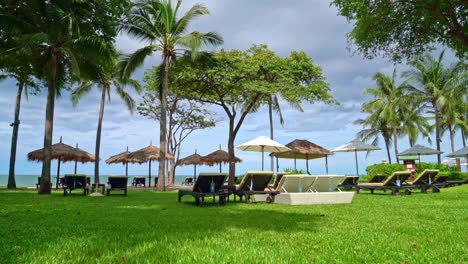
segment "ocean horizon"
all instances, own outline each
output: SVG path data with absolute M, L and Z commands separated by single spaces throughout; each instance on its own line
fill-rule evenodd
M 21 187 L 35 187 L 37 182 L 40 175 L 24 174 L 16 174 L 15 177 L 16 182 L 16 186 Z M 193 175 L 176 175 L 174 182 L 176 184 L 180 184 L 184 181 L 186 177 L 193 177 Z M 8 182 L 8 174 L 0 174 L 0 186 L 7 186 Z M 148 178 L 148 175 L 128 175 L 129 179 L 128 183 L 129 185 L 133 182 L 133 177 L 139 177 L 143 176 Z M 100 183 L 106 183 L 109 175 L 100 175 Z M 54 186 L 56 182 L 56 175 L 51 175 L 52 179 L 51 180 Z M 151 179 L 151 185 L 154 185 L 154 177 L 152 174 Z M 93 175 L 88 175 L 88 177 L 91 177 L 91 183 L 94 183 Z M 63 175 L 60 176 L 63 177 Z

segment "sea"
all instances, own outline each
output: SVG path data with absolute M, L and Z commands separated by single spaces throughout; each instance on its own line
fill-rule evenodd
M 16 186 L 21 187 L 35 187 L 38 182 L 38 178 L 41 175 L 23 175 L 15 175 Z M 193 175 L 176 175 L 174 180 L 175 184 L 180 184 L 184 182 L 186 177 L 193 177 Z M 8 182 L 8 175 L 0 175 L 0 186 L 6 186 Z M 133 177 L 138 176 L 142 176 L 146 177 L 146 181 L 148 186 L 148 175 L 129 175 L 129 179 L 128 181 L 129 185 L 133 182 Z M 100 175 L 100 183 L 107 183 L 108 175 Z M 52 181 L 55 186 L 56 180 L 56 175 L 51 175 Z M 155 185 L 154 184 L 154 178 L 152 175 L 151 182 L 151 186 Z M 89 175 L 91 178 L 91 183 L 94 183 L 94 176 Z

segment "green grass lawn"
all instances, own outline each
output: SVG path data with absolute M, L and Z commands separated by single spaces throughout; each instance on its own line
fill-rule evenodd
M 13 192 L 0 191 L 0 263 L 124 263 L 122 258 L 131 263 L 311 263 L 468 263 L 468 185 L 442 189 L 440 193 L 419 194 L 415 192 L 412 196 L 370 195 L 367 191 L 355 196 L 352 204 L 336 205 L 287 206 L 289 205 L 229 203 L 225 206 L 213 205 L 195 207 L 193 197 L 184 197 L 182 203 L 177 203 L 176 192 L 158 193 L 150 191 L 130 191 L 128 196 L 99 197 L 63 196 L 61 192 L 55 192 L 51 195 L 38 195 L 34 192 L 23 191 Z

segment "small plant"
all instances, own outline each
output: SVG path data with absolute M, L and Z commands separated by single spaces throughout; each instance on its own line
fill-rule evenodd
M 299 170 L 297 169 L 290 168 L 286 168 L 282 171 L 286 172 L 290 172 L 292 174 L 308 174 L 306 170 L 300 169 Z

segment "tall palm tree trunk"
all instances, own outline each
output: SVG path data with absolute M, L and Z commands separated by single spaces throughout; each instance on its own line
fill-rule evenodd
M 270 137 L 273 141 L 274 137 L 273 130 L 273 119 L 272 106 L 271 97 L 268 103 L 269 107 L 269 113 L 270 131 Z M 274 157 L 272 156 L 270 156 L 271 170 L 272 171 L 274 171 Z
M 166 147 L 167 142 L 166 130 L 167 100 L 166 96 L 168 87 L 168 80 L 170 64 L 170 55 L 165 52 L 164 57 L 163 64 L 164 68 L 164 72 L 162 84 L 161 98 L 161 102 L 162 110 L 161 108 L 160 129 L 160 156 L 158 180 L 157 191 L 165 191 L 165 169 Z
M 439 111 L 437 103 L 434 100 L 433 105 L 435 112 L 435 116 L 436 134 L 436 142 L 437 150 L 440 151 L 440 135 L 439 118 Z M 441 154 L 437 154 L 438 162 L 438 164 L 441 164 Z
M 449 133 L 450 133 L 451 146 L 452 152 L 455 152 L 454 141 L 454 135 L 453 131 L 452 126 L 451 124 L 448 124 Z M 461 168 L 460 159 L 457 158 L 456 161 L 456 165 L 457 171 L 461 171 Z
M 413 147 L 413 141 L 411 137 L 409 135 L 408 138 L 410 147 Z
M 96 187 L 98 183 L 99 185 L 99 166 L 100 148 L 101 138 L 102 122 L 104 111 L 105 99 L 107 88 L 108 90 L 107 84 L 104 84 L 102 88 L 101 102 L 99 115 L 97 131 L 96 137 L 95 156 L 95 181 Z
M 229 185 L 235 185 L 235 175 L 234 148 L 234 137 L 235 139 L 234 130 L 234 117 L 230 116 L 229 117 L 229 128 L 228 149 L 229 169 L 229 176 L 228 181 Z
M 388 141 L 388 138 L 386 137 L 384 137 L 385 144 L 388 157 L 389 164 L 392 164 L 390 152 Z
M 16 153 L 17 141 L 19 126 L 19 118 L 21 98 L 22 93 L 24 85 L 24 81 L 21 81 L 18 87 L 18 91 L 16 99 L 15 112 L 13 127 L 12 141 L 11 146 L 10 162 L 9 169 L 9 174 L 7 188 L 10 189 L 15 189 L 16 187 L 15 176 L 15 167 Z
M 45 131 L 44 134 L 44 142 L 43 163 L 40 183 L 39 194 L 51 194 L 50 177 L 50 173 L 51 157 L 52 149 L 53 121 L 54 112 L 55 94 L 56 84 L 57 62 L 57 55 L 55 51 L 52 51 L 51 60 L 51 67 L 49 79 L 48 84 L 48 89 L 46 109 Z
M 462 139 L 463 147 L 466 147 L 465 137 L 464 132 L 465 131 L 461 130 L 461 135 Z
M 394 143 L 394 147 L 395 153 L 396 161 L 399 165 L 398 151 L 398 147 L 397 140 L 398 140 L 396 128 L 397 127 L 393 127 L 393 133 Z

